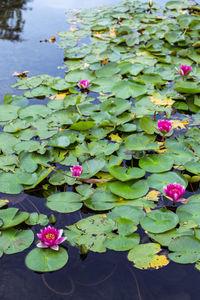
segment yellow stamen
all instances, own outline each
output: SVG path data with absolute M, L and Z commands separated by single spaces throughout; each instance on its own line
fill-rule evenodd
M 50 240 L 55 238 L 55 235 L 50 233 L 46 235 L 45 236 L 46 239 L 50 239 Z

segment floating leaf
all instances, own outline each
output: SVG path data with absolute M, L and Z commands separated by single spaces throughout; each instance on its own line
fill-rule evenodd
M 106 183 L 110 191 L 115 194 L 126 199 L 135 199 L 143 196 L 147 193 L 149 188 L 147 182 L 144 180 L 132 180 L 128 182 L 122 182 L 118 181 Z
M 29 215 L 29 213 L 25 212 L 21 212 L 16 208 L 9 208 L 1 210 L 0 211 L 0 218 L 3 222 L 3 226 L 1 226 L 1 230 L 4 230 L 15 226 L 23 222 L 28 219 Z
M 115 203 L 118 199 L 118 197 L 109 192 L 101 190 L 96 189 L 94 193 L 86 200 L 84 202 L 85 205 L 91 209 L 97 211 L 99 210 L 100 211 L 112 209 L 114 206 L 115 208 Z
M 144 158 L 140 159 L 139 164 L 140 168 L 143 169 L 148 172 L 155 173 L 159 173 L 163 172 L 168 171 L 172 168 L 174 162 L 172 157 L 168 153 L 166 154 L 156 154 L 146 155 Z
M 140 238 L 138 234 L 131 234 L 133 235 L 125 236 L 121 236 L 107 237 L 107 238 L 104 243 L 105 246 L 109 249 L 111 249 L 117 251 L 125 251 L 129 250 L 138 244 L 139 244 Z
M 12 254 L 20 252 L 26 249 L 31 245 L 34 240 L 34 235 L 32 231 L 30 230 L 20 230 L 12 228 L 4 231 L 3 230 L 0 236 L 0 249 L 6 254 Z
M 109 170 L 110 174 L 119 180 L 124 182 L 127 181 L 134 179 L 140 178 L 144 176 L 145 175 L 145 171 L 139 168 L 128 168 L 117 166 L 112 166 Z
M 131 250 L 129 251 L 128 256 L 128 260 L 132 261 L 134 263 L 134 267 L 141 269 L 147 269 L 151 268 L 156 269 L 163 267 L 169 264 L 169 260 L 167 259 L 166 255 L 157 255 L 157 253 L 161 251 L 160 245 L 158 244 L 152 243 L 148 243 L 146 244 L 141 244 L 136 246 Z
M 34 271 L 41 272 L 50 272 L 58 270 L 62 268 L 66 264 L 68 260 L 68 256 L 67 252 L 64 248 L 60 247 L 59 246 L 59 250 L 57 251 L 50 249 L 44 249 L 36 248 L 30 251 L 26 257 L 26 258 L 25 262 L 28 268 Z
M 125 218 L 130 220 L 133 221 L 134 225 L 137 225 L 139 222 L 145 215 L 144 211 L 136 207 L 130 206 L 129 206 L 127 202 L 127 205 L 124 205 L 116 207 L 109 213 L 108 212 L 108 217 L 116 221 L 118 219 Z
M 73 212 L 78 210 L 82 207 L 81 196 L 78 194 L 71 192 L 61 192 L 50 196 L 47 199 L 46 205 L 52 210 L 57 211 L 62 213 L 66 213 Z
M 189 263 L 193 263 L 200 259 L 200 241 L 193 236 L 181 236 L 171 240 L 171 241 L 169 245 L 169 250 L 174 252 L 168 255 L 170 259 L 178 263 L 186 264 Z
M 141 221 L 141 225 L 145 231 L 146 230 L 149 231 L 153 233 L 161 233 L 169 230 L 173 228 L 178 224 L 179 220 L 178 216 L 174 213 L 164 208 L 160 209 L 159 209 L 149 212 Z

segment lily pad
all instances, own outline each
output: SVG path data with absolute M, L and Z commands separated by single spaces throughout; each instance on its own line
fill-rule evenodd
M 174 213 L 170 211 L 165 208 L 161 208 L 163 209 L 158 209 L 150 212 L 140 221 L 141 225 L 142 226 L 144 230 L 149 231 L 153 233 L 161 233 L 173 229 L 171 228 L 175 228 L 179 221 L 179 220 L 178 216 Z
M 115 208 L 115 203 L 118 199 L 118 197 L 109 192 L 102 190 L 100 190 L 96 189 L 94 193 L 86 200 L 84 202 L 85 205 L 91 209 L 96 211 L 100 211 L 112 209 L 114 206 Z
M 136 207 L 130 206 L 129 206 L 127 202 L 127 205 L 123 205 L 115 207 L 109 214 L 108 212 L 108 217 L 116 221 L 118 219 L 125 218 L 130 220 L 134 222 L 134 223 L 136 226 L 145 215 L 144 211 Z
M 193 94 L 197 94 L 200 93 L 200 87 L 197 83 L 193 82 L 186 81 L 184 82 L 179 82 L 175 83 L 173 87 L 175 91 L 177 91 L 181 93 Z
M 139 244 L 140 238 L 138 234 L 131 234 L 133 235 L 125 236 L 121 236 L 107 237 L 107 238 L 104 243 L 104 245 L 107 247 L 105 248 L 111 249 L 117 251 L 125 251 L 129 250 L 138 244 Z
M 118 98 L 126 99 L 130 97 L 135 97 L 146 94 L 147 90 L 147 89 L 146 85 L 144 85 L 137 83 L 133 81 L 128 81 L 124 80 L 116 83 L 112 88 L 112 92 L 116 94 Z
M 78 210 L 82 207 L 81 196 L 78 194 L 71 192 L 61 192 L 50 196 L 47 199 L 46 205 L 52 210 L 57 211 L 63 213 L 68 213 L 73 212 Z
M 34 235 L 32 231 L 33 230 L 20 230 L 12 228 L 4 231 L 3 230 L 0 236 L 0 249 L 6 254 L 12 254 L 20 252 L 26 249 L 31 245 L 34 240 Z
M 1 226 L 1 230 L 4 230 L 15 226 L 25 221 L 29 217 L 29 213 L 25 212 L 21 212 L 16 208 L 6 208 L 8 209 L 4 209 L 0 210 L 0 218 L 3 222 L 3 226 Z
M 136 246 L 131 250 L 129 251 L 128 256 L 128 260 L 132 261 L 134 263 L 134 267 L 141 269 L 147 269 L 152 268 L 157 269 L 161 267 L 166 266 L 169 262 L 165 255 L 157 255 L 157 253 L 161 251 L 160 245 L 158 244 L 152 243 L 149 243 L 145 244 L 141 244 Z
M 118 181 L 106 183 L 110 191 L 115 194 L 126 199 L 135 199 L 144 196 L 148 191 L 149 187 L 146 180 L 133 180 L 132 181 L 126 182 L 122 182 Z
M 180 263 L 184 264 L 193 263 L 200 259 L 200 241 L 193 236 L 182 236 L 174 239 L 170 242 L 169 246 L 169 250 L 174 252 L 168 255 L 171 260 Z
M 163 172 L 168 171 L 172 168 L 173 164 L 173 160 L 171 156 L 168 154 L 153 154 L 151 155 L 146 155 L 144 158 L 140 159 L 139 164 L 140 168 L 143 169 L 148 172 L 155 173 L 159 173 Z
M 145 175 L 145 171 L 139 168 L 128 168 L 117 166 L 112 166 L 109 170 L 110 174 L 119 180 L 124 182 L 127 181 L 134 179 L 137 179 L 143 177 Z
M 25 262 L 28 268 L 34 271 L 39 272 L 50 272 L 58 270 L 62 268 L 67 263 L 68 259 L 68 255 L 67 251 L 63 248 L 59 246 L 59 250 L 57 251 L 50 249 L 46 249 L 36 248 L 30 251 L 26 257 L 26 258 Z

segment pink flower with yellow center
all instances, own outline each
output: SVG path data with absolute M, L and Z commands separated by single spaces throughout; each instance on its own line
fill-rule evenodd
M 185 201 L 183 200 L 185 199 L 181 198 L 184 193 L 186 189 L 184 186 L 176 183 L 171 183 L 168 185 L 163 187 L 164 193 L 165 191 L 166 196 L 170 198 L 170 200 L 178 202 L 180 202 Z
M 185 65 L 181 65 L 180 69 L 178 70 L 177 70 L 179 74 L 183 77 L 187 76 L 192 70 L 192 67 Z
M 47 227 L 46 227 L 42 230 L 41 228 L 40 232 L 42 233 L 37 234 L 37 235 L 40 240 L 40 241 L 37 245 L 37 247 L 42 248 L 50 248 L 54 250 L 59 250 L 59 246 L 58 245 L 67 239 L 66 237 L 62 237 L 63 231 L 63 229 L 57 230 L 56 228 L 49 226 Z
M 169 132 L 170 132 L 170 131 L 172 128 L 172 123 L 170 121 L 166 120 L 160 120 L 159 122 L 158 120 L 157 126 L 158 124 L 158 129 L 161 133 L 165 134 Z
M 72 167 L 71 170 L 73 176 L 77 177 L 81 175 L 83 170 L 82 171 L 82 167 L 78 165 L 76 165 Z
M 88 89 L 88 88 L 90 84 L 89 80 L 81 80 L 81 82 L 80 80 L 78 84 L 79 88 L 84 89 Z

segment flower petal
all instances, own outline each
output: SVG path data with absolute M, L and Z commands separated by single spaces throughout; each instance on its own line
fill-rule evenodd
M 68 238 L 66 237 L 61 237 L 54 242 L 57 244 L 59 244 L 63 242 Z
M 58 230 L 58 239 L 61 237 L 63 233 L 63 229 L 59 229 L 61 230 Z
M 54 245 L 50 247 L 52 249 L 58 251 L 59 250 L 59 246 L 58 245 Z
M 40 248 L 48 248 L 48 246 L 42 242 L 39 242 L 39 244 L 38 242 L 36 246 Z

